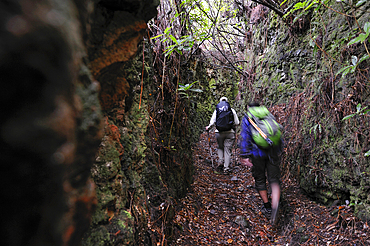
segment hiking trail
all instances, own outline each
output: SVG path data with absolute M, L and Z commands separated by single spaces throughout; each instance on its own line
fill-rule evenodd
M 282 180 L 282 190 L 279 221 L 276 227 L 272 227 L 269 222 L 260 211 L 262 203 L 258 193 L 254 188 L 254 180 L 251 174 L 250 168 L 239 165 L 238 148 L 234 149 L 231 161 L 232 174 L 215 173 L 212 167 L 207 133 L 204 132 L 194 150 L 193 156 L 195 168 L 194 181 L 187 196 L 176 205 L 176 214 L 174 219 L 175 227 L 175 239 L 172 245 L 291 245 L 370 245 L 370 236 L 368 224 L 355 217 L 350 207 L 336 202 L 330 207 L 323 206 L 311 200 L 302 193 L 297 182 L 286 178 Z M 214 132 L 210 132 L 214 166 L 217 167 L 217 145 Z

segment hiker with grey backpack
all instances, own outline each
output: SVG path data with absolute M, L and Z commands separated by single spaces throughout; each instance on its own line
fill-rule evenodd
M 221 169 L 226 174 L 230 173 L 230 163 L 232 147 L 234 143 L 235 139 L 236 127 L 240 123 L 237 115 L 234 109 L 232 109 L 226 97 L 221 97 L 220 102 L 217 104 L 210 121 L 209 125 L 205 127 L 207 132 L 215 124 L 216 128 L 215 132 L 218 145 L 217 151 L 219 159 L 219 163 L 216 169 Z
M 261 211 L 270 221 L 274 226 L 277 222 L 277 218 L 279 206 L 280 194 L 280 155 L 282 151 L 282 127 L 275 119 L 265 106 L 262 106 L 258 103 L 254 102 L 249 104 L 247 107 L 246 113 L 242 120 L 240 138 L 240 161 L 242 165 L 251 167 L 252 174 L 255 180 L 255 186 L 263 202 Z M 268 182 L 271 188 L 271 203 L 268 196 L 266 180 L 266 172 Z

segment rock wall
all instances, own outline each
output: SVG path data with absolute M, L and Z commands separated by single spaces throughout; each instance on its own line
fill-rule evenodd
M 148 31 L 146 21 L 155 14 L 156 1 L 96 1 L 85 36 L 89 67 L 93 76 L 100 84 L 99 98 L 103 113 L 104 133 L 96 158 L 91 170 L 97 193 L 97 207 L 92 219 L 91 225 L 83 240 L 83 245 L 156 245 L 161 242 L 170 242 L 172 233 L 172 221 L 174 214 L 174 202 L 185 195 L 192 180 L 193 165 L 192 160 L 192 145 L 198 138 L 200 132 L 199 127 L 203 125 L 202 109 L 196 109 L 196 103 L 185 97 L 180 97 L 176 87 L 178 82 L 186 84 L 188 80 L 194 81 L 202 77 L 202 73 L 195 73 L 203 68 L 200 63 L 189 70 L 187 63 L 181 70 L 176 70 L 179 64 L 167 57 L 168 72 L 165 79 L 160 77 L 163 73 L 159 59 L 163 58 L 160 53 L 155 55 L 147 35 Z M 202 78 L 203 83 L 207 83 L 206 79 Z
M 341 120 L 346 116 L 356 112 L 359 102 L 363 107 L 369 105 L 369 58 L 361 63 L 356 71 L 345 76 L 337 73 L 341 68 L 352 64 L 352 56 L 362 57 L 367 52 L 363 44 L 347 45 L 349 41 L 359 35 L 359 27 L 363 28 L 369 17 L 370 4 L 367 2 L 356 8 L 334 1 L 328 1 L 328 5 L 331 9 L 322 5 L 319 10 L 306 12 L 295 23 L 292 18 L 284 20 L 265 8 L 251 4 L 249 18 L 255 20 L 250 26 L 254 38 L 247 44 L 246 59 L 250 60 L 249 69 L 254 72 L 254 78 L 249 82 L 253 84 L 253 88 L 240 95 L 248 100 L 258 99 L 269 105 L 285 127 L 286 145 L 286 155 L 283 168 L 287 177 L 295 177 L 305 192 L 321 203 L 330 204 L 336 199 L 344 204 L 348 199 L 360 218 L 369 219 L 370 200 L 368 195 L 370 181 L 369 177 L 370 159 L 363 154 L 370 149 L 368 116 L 357 115 L 349 120 Z
M 3 169 L 0 179 L 3 203 L 1 226 L 3 245 L 79 245 L 83 233 L 87 230 L 93 210 L 97 202 L 93 184 L 89 171 L 102 136 L 101 126 L 101 113 L 98 98 L 99 85 L 94 80 L 83 61 L 86 53 L 80 29 L 79 14 L 72 1 L 24 1 L 1 1 L 0 6 L 0 75 L 2 83 L 1 97 L 0 156 Z M 80 15 L 87 15 L 86 9 L 80 9 Z
M 74 1 L 64 0 L 13 0 L 0 3 L 0 72 L 2 82 L 0 139 L 1 151 L 0 156 L 4 169 L 1 173 L 1 185 L 4 211 L 1 224 L 3 244 L 11 245 L 154 245 L 170 238 L 175 199 L 183 196 L 189 187 L 193 170 L 191 148 L 200 132 L 198 125 L 203 125 L 202 110 L 196 108 L 197 103 L 187 98 L 178 98 L 176 81 L 196 80 L 203 75 L 172 74 L 164 89 L 159 89 L 161 82 L 154 78 L 153 57 L 149 41 L 143 41 L 148 32 L 146 22 L 156 15 L 156 8 L 160 1 L 152 0 L 95 0 Z M 192 69 L 194 73 L 202 67 L 201 63 Z M 163 98 L 160 103 L 157 96 L 164 91 Z

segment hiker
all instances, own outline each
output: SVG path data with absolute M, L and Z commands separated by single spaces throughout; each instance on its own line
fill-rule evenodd
M 248 105 L 246 109 L 247 112 L 242 120 L 240 136 L 240 163 L 244 166 L 251 167 L 252 175 L 255 180 L 255 186 L 263 202 L 263 205 L 261 211 L 269 220 L 270 218 L 272 224 L 276 224 L 279 205 L 280 195 L 280 154 L 282 150 L 282 143 L 281 134 L 282 126 L 275 121 L 275 119 L 265 106 L 261 106 L 256 101 Z M 270 120 L 266 120 L 265 116 L 269 116 L 272 120 L 270 129 L 274 128 L 278 129 L 278 133 L 270 137 L 267 142 L 262 136 L 264 133 L 260 134 L 255 126 L 260 122 L 260 118 L 265 122 L 270 122 Z M 266 181 L 266 172 L 267 174 L 267 179 L 271 188 L 271 203 L 268 197 Z
M 219 164 L 217 169 L 223 169 L 225 174 L 230 173 L 230 166 L 229 168 L 232 147 L 234 143 L 235 139 L 236 126 L 240 123 L 237 115 L 235 110 L 231 108 L 226 97 L 221 97 L 220 101 L 217 105 L 215 110 L 210 120 L 210 124 L 206 128 L 207 132 L 213 125 L 217 126 L 215 132 L 218 145 L 218 150 Z

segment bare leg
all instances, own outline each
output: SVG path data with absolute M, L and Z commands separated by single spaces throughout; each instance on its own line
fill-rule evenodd
M 267 190 L 260 190 L 259 192 L 260 196 L 265 204 L 266 203 L 268 202 L 268 197 Z
M 278 205 L 280 198 L 280 185 L 276 183 L 272 183 L 271 185 L 272 193 L 272 197 L 271 195 L 272 201 L 272 208 L 277 208 L 278 206 Z
M 280 185 L 277 183 L 273 183 L 271 184 L 272 192 L 272 208 L 271 221 L 272 225 L 275 225 L 277 223 L 278 211 L 280 196 Z

